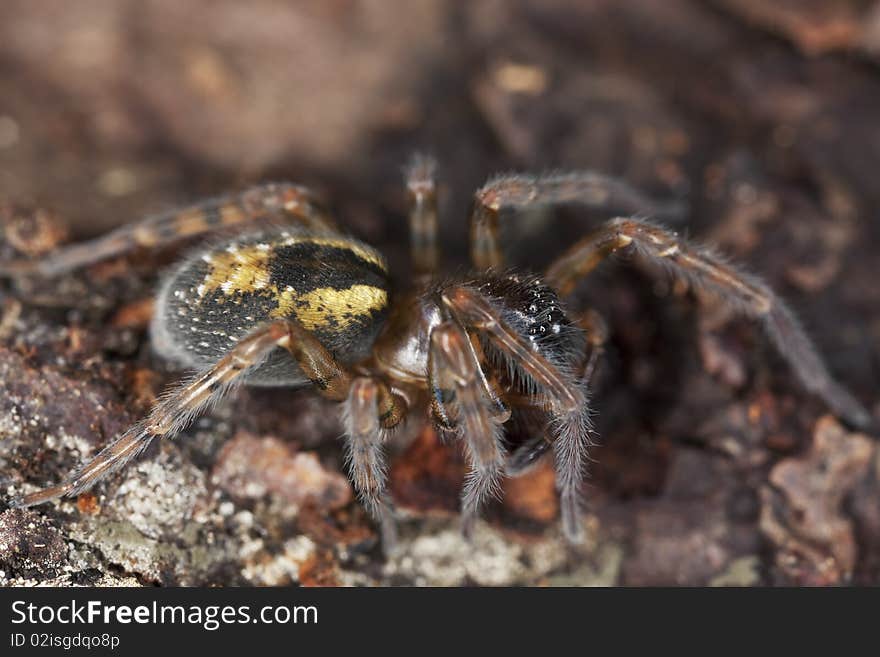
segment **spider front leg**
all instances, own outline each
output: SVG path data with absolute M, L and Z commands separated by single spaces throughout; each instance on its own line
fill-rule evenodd
M 578 282 L 609 256 L 627 248 L 670 271 L 674 276 L 696 287 L 707 289 L 717 294 L 723 302 L 742 314 L 759 320 L 776 348 L 789 364 L 804 387 L 821 397 L 836 413 L 857 427 L 866 427 L 872 423 L 872 416 L 855 398 L 832 378 L 814 346 L 789 308 L 762 281 L 731 266 L 709 250 L 684 241 L 673 232 L 646 221 L 632 218 L 616 218 L 574 245 L 551 265 L 546 274 L 548 281 L 562 295 L 570 295 Z
M 193 206 L 156 215 L 121 227 L 93 240 L 67 246 L 40 259 L 23 259 L 0 263 L 0 276 L 11 276 L 35 274 L 47 277 L 58 275 L 142 248 L 154 249 L 170 245 L 178 241 L 232 226 L 239 226 L 263 220 L 270 220 L 300 224 L 308 229 L 323 232 L 334 230 L 334 224 L 309 190 L 303 187 L 289 184 L 266 184 L 253 187 L 233 196 L 212 199 Z
M 505 458 L 502 442 L 502 424 L 506 416 L 498 417 L 496 404 L 486 394 L 479 363 L 471 346 L 470 338 L 455 321 L 445 321 L 431 331 L 428 369 L 434 417 L 445 428 L 457 430 L 465 442 L 470 467 L 466 477 L 462 497 L 463 532 L 467 538 L 471 536 L 474 523 L 485 498 L 499 493 Z
M 485 297 L 475 290 L 465 287 L 457 287 L 445 291 L 442 296 L 443 302 L 457 320 L 468 329 L 481 333 L 509 363 L 512 370 L 519 372 L 533 382 L 543 399 L 550 417 L 548 430 L 554 451 L 557 488 L 559 492 L 563 530 L 568 540 L 576 544 L 583 539 L 581 516 L 582 510 L 581 490 L 591 431 L 586 384 L 561 367 L 557 366 L 532 347 L 528 341 L 505 322 L 500 311 Z
M 678 201 L 666 202 L 654 201 L 622 181 L 593 172 L 580 171 L 540 176 L 522 175 L 501 176 L 490 180 L 476 192 L 471 217 L 471 262 L 479 269 L 499 269 L 504 266 L 499 237 L 499 220 L 501 212 L 506 209 L 518 210 L 528 207 L 569 203 L 577 203 L 596 208 L 612 208 L 619 212 L 666 217 L 672 219 L 680 217 L 684 214 L 684 206 Z
M 288 320 L 277 320 L 260 328 L 241 340 L 213 366 L 163 395 L 147 417 L 124 433 L 62 483 L 13 500 L 12 506 L 26 507 L 42 503 L 57 497 L 75 495 L 91 487 L 101 479 L 120 468 L 143 451 L 157 437 L 172 438 L 189 425 L 192 420 L 206 409 L 217 402 L 263 362 L 272 350 L 279 347 L 289 350 L 305 374 L 325 396 L 334 399 L 344 398 L 349 386 L 349 375 L 339 367 L 317 340 L 301 326 Z

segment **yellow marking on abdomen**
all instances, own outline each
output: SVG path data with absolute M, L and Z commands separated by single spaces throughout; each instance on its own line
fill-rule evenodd
M 211 254 L 206 261 L 210 267 L 210 271 L 206 274 L 202 284 L 198 288 L 199 297 L 220 288 L 227 296 L 237 293 L 253 293 L 259 290 L 275 288 L 269 286 L 270 275 L 268 264 L 271 253 L 260 249 L 256 246 L 249 246 L 231 251 L 227 251 Z
M 388 294 L 386 290 L 374 286 L 357 284 L 344 289 L 338 289 L 329 287 L 319 288 L 303 294 L 298 294 L 295 290 L 287 289 L 278 296 L 278 307 L 269 313 L 272 318 L 296 317 L 308 331 L 320 328 L 344 328 L 358 319 L 368 319 L 372 313 L 381 311 L 388 305 Z
M 205 259 L 210 268 L 198 290 L 199 297 L 220 288 L 228 295 L 235 293 L 251 293 L 268 288 L 270 278 L 269 262 L 275 255 L 274 249 L 280 246 L 292 246 L 298 244 L 312 244 L 350 251 L 359 258 L 380 268 L 383 272 L 387 272 L 387 267 L 383 258 L 375 253 L 341 238 L 325 237 L 305 237 L 293 235 L 280 242 L 270 244 L 268 249 L 259 245 L 250 245 L 208 255 Z M 279 291 L 275 289 L 276 296 Z
M 239 247 L 233 246 L 225 251 L 209 254 L 204 259 L 210 268 L 197 290 L 199 298 L 219 289 L 227 296 L 239 294 L 258 294 L 274 300 L 277 305 L 268 315 L 273 318 L 296 317 L 308 331 L 320 328 L 344 328 L 355 321 L 369 319 L 371 314 L 382 311 L 388 305 L 388 291 L 382 288 L 364 284 L 355 284 L 343 289 L 324 287 L 301 293 L 291 287 L 279 291 L 276 283 L 271 283 L 270 262 L 277 255 L 273 249 L 281 246 L 308 243 L 349 250 L 360 258 L 385 270 L 385 261 L 375 254 L 343 239 L 291 236 L 283 241 L 271 244 L 271 249 L 265 243 Z

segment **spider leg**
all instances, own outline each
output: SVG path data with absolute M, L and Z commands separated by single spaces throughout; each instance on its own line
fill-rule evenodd
M 792 312 L 765 283 L 727 263 L 708 249 L 690 244 L 678 237 L 676 233 L 642 220 L 631 218 L 617 218 L 608 222 L 598 230 L 574 245 L 551 265 L 546 274 L 548 281 L 562 295 L 569 295 L 580 280 L 608 257 L 628 247 L 649 261 L 660 265 L 677 277 L 696 287 L 710 290 L 735 310 L 762 323 L 764 329 L 779 352 L 789 364 L 805 388 L 821 397 L 835 412 L 855 426 L 864 427 L 872 423 L 871 415 L 854 397 L 832 378 L 814 346 Z
M 455 321 L 447 321 L 435 327 L 430 334 L 429 379 L 435 416 L 442 418 L 446 428 L 456 427 L 465 443 L 470 466 L 462 494 L 463 533 L 470 536 L 481 505 L 487 496 L 497 496 L 500 491 L 499 481 L 503 471 L 505 457 L 502 445 L 502 423 L 494 412 L 492 400 L 486 396 L 484 387 L 480 379 L 480 365 L 475 357 L 468 334 Z
M 181 240 L 231 226 L 241 225 L 267 219 L 297 223 L 316 231 L 326 232 L 334 229 L 333 222 L 317 202 L 313 194 L 306 188 L 289 184 L 265 184 L 250 188 L 236 195 L 212 199 L 189 207 L 151 216 L 140 221 L 122 226 L 96 239 L 67 246 L 40 259 L 20 259 L 0 263 L 0 277 L 33 274 L 49 277 L 58 275 L 116 256 L 142 248 L 154 249 L 170 245 Z
M 406 185 L 410 196 L 411 206 L 409 218 L 412 260 L 416 275 L 428 275 L 436 270 L 439 258 L 439 251 L 437 243 L 437 200 L 435 176 L 436 162 L 433 158 L 417 154 L 412 159 L 406 170 Z
M 288 349 L 297 360 L 304 372 L 326 396 L 337 399 L 343 398 L 348 387 L 349 376 L 334 363 L 331 357 L 315 338 L 300 326 L 286 320 L 278 320 L 256 330 L 241 340 L 213 366 L 196 375 L 163 395 L 146 418 L 133 426 L 60 484 L 24 496 L 13 501 L 12 506 L 25 507 L 39 504 L 57 497 L 75 495 L 91 487 L 101 479 L 120 468 L 143 451 L 157 437 L 172 438 L 181 431 L 197 416 L 220 399 L 245 379 L 247 374 L 259 366 L 273 349 L 280 347 Z
M 387 436 L 386 429 L 397 424 L 406 411 L 406 404 L 400 397 L 393 394 L 381 380 L 370 377 L 357 377 L 352 381 L 344 407 L 344 417 L 346 432 L 347 457 L 351 478 L 358 495 L 366 509 L 379 523 L 383 548 L 387 555 L 394 551 L 397 539 L 397 532 L 389 497 L 386 492 L 386 465 L 383 446 Z
M 597 311 L 589 310 L 573 320 L 584 330 L 587 337 L 584 357 L 577 371 L 582 388 L 588 389 L 591 385 L 607 341 L 608 329 L 605 321 Z M 537 435 L 528 439 L 514 450 L 508 457 L 505 470 L 509 476 L 518 476 L 526 472 L 553 447 L 553 437 L 546 431 L 548 427 L 544 426 L 537 430 Z M 523 406 L 531 405 L 530 400 L 525 399 L 520 401 Z
M 559 492 L 563 530 L 569 541 L 574 542 L 582 541 L 581 512 L 582 508 L 581 489 L 591 430 L 586 384 L 550 362 L 530 346 L 528 342 L 505 323 L 500 313 L 489 300 L 474 290 L 464 287 L 453 287 L 442 294 L 443 303 L 464 327 L 481 332 L 512 363 L 513 367 L 528 376 L 537 387 L 537 391 L 543 395 L 550 414 L 550 431 L 555 456 L 557 488 Z
M 680 202 L 659 202 L 649 198 L 619 179 L 587 171 L 580 171 L 539 176 L 523 175 L 506 175 L 491 179 L 476 192 L 471 217 L 471 260 L 478 269 L 503 268 L 503 259 L 499 239 L 499 215 L 504 209 L 519 210 L 531 206 L 550 205 L 574 202 L 597 208 L 612 208 L 616 211 L 631 214 L 646 214 L 673 219 L 680 218 L 686 209 Z

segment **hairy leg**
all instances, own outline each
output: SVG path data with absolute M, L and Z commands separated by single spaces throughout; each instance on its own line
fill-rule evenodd
M 67 246 L 40 259 L 23 259 L 0 263 L 0 275 L 9 276 L 32 274 L 54 276 L 141 248 L 161 248 L 181 240 L 231 226 L 242 225 L 262 220 L 293 222 L 317 231 L 333 231 L 333 222 L 319 206 L 313 194 L 306 188 L 289 184 L 265 184 L 250 188 L 236 195 L 208 200 L 196 205 L 152 216 L 137 222 L 121 226 L 107 234 L 89 241 Z
M 581 543 L 584 538 L 583 521 L 583 484 L 586 474 L 589 448 L 594 444 L 591 439 L 592 431 L 586 384 L 582 381 L 574 384 L 585 402 L 580 408 L 567 412 L 554 412 L 551 417 L 550 430 L 553 440 L 556 485 L 560 498 L 560 510 L 563 533 L 571 543 Z
M 545 406 L 550 415 L 549 430 L 555 456 L 557 488 L 559 492 L 563 530 L 568 540 L 579 543 L 583 537 L 581 518 L 582 506 L 581 490 L 590 438 L 589 406 L 586 384 L 553 364 L 532 348 L 526 340 L 505 323 L 500 313 L 490 301 L 474 290 L 464 287 L 457 287 L 444 291 L 443 298 L 444 303 L 461 324 L 471 330 L 479 331 L 511 362 L 513 367 L 530 378 L 546 402 Z
M 447 321 L 434 328 L 431 334 L 429 365 L 429 377 L 435 417 L 439 417 L 446 428 L 457 428 L 466 445 L 470 468 L 466 477 L 462 498 L 463 530 L 466 536 L 470 535 L 481 505 L 485 498 L 499 493 L 505 457 L 502 445 L 502 422 L 493 414 L 493 404 L 480 380 L 480 366 L 470 346 L 470 337 L 456 322 Z
M 432 158 L 421 155 L 415 155 L 406 169 L 406 184 L 411 200 L 411 207 L 409 219 L 412 258 L 414 270 L 417 275 L 425 275 L 433 273 L 437 268 L 439 257 L 437 241 L 437 198 L 435 177 L 436 163 Z
M 817 351 L 790 309 L 760 280 L 737 269 L 709 250 L 684 241 L 673 232 L 646 221 L 630 218 L 619 218 L 610 221 L 601 228 L 574 245 L 551 265 L 546 274 L 549 283 L 562 295 L 570 294 L 580 280 L 608 257 L 628 247 L 649 261 L 660 265 L 677 277 L 696 287 L 711 290 L 736 311 L 760 321 L 771 340 L 805 387 L 823 399 L 839 415 L 854 425 L 862 427 L 869 425 L 872 419 L 867 410 L 847 391 L 831 377 Z
M 393 553 L 397 540 L 397 533 L 390 501 L 386 491 L 386 464 L 383 446 L 387 437 L 387 428 L 396 424 L 405 413 L 405 401 L 391 393 L 382 381 L 368 377 L 357 377 L 352 382 L 344 407 L 344 417 L 346 436 L 347 458 L 352 481 L 360 499 L 367 510 L 379 522 L 383 548 L 386 554 Z
M 606 322 L 596 311 L 588 310 L 574 320 L 585 332 L 587 340 L 584 356 L 576 372 L 585 395 L 591 386 L 604 350 L 608 334 Z M 535 435 L 516 448 L 508 457 L 505 470 L 509 476 L 517 476 L 526 472 L 548 452 L 553 448 L 554 438 L 545 423 L 535 430 Z M 526 398 L 509 400 L 527 409 L 535 403 Z
M 473 265 L 481 269 L 504 267 L 499 240 L 499 215 L 505 209 L 518 210 L 532 206 L 578 203 L 594 208 L 612 208 L 618 212 L 658 216 L 672 219 L 684 215 L 684 206 L 678 202 L 658 202 L 647 197 L 621 180 L 595 173 L 581 171 L 540 176 L 522 175 L 504 175 L 492 179 L 476 192 L 471 218 L 471 253 Z
M 279 320 L 260 328 L 238 342 L 229 352 L 213 366 L 178 385 L 163 395 L 146 418 L 121 435 L 62 483 L 14 500 L 12 506 L 25 507 L 39 504 L 57 497 L 75 495 L 89 488 L 106 476 L 122 467 L 139 454 L 157 437 L 172 438 L 186 427 L 195 417 L 220 400 L 233 388 L 244 380 L 247 374 L 259 366 L 273 349 L 280 347 L 288 349 L 298 361 L 305 374 L 330 398 L 342 399 L 348 387 L 349 376 L 335 364 L 330 356 L 315 338 L 301 327 L 286 320 Z

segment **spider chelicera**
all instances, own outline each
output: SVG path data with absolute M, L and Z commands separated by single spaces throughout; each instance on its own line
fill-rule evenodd
M 0 264 L 1 274 L 54 276 L 139 248 L 159 248 L 179 240 L 232 227 L 234 233 L 193 253 L 163 280 L 151 328 L 153 345 L 158 354 L 197 372 L 161 397 L 147 417 L 117 438 L 63 482 L 16 499 L 12 505 L 23 507 L 83 491 L 139 454 L 156 437 L 172 437 L 239 384 L 262 386 L 311 385 L 323 396 L 340 403 L 351 477 L 360 499 L 379 524 L 385 549 L 392 549 L 396 536 L 383 447 L 391 430 L 408 417 L 430 418 L 439 430 L 457 435 L 465 447 L 469 467 L 462 494 L 463 530 L 468 534 L 484 500 L 497 492 L 501 476 L 521 474 L 545 454 L 553 453 L 564 535 L 573 542 L 581 538 L 581 487 L 591 434 L 588 388 L 606 330 L 597 314 L 569 309 L 562 303 L 581 280 L 609 256 L 628 251 L 657 264 L 688 284 L 713 292 L 735 311 L 758 320 L 800 381 L 850 423 L 864 426 L 871 418 L 858 401 L 834 381 L 791 312 L 764 283 L 655 223 L 632 217 L 612 219 L 570 247 L 541 276 L 505 269 L 499 244 L 499 222 L 510 211 L 541 204 L 576 202 L 595 207 L 622 207 L 643 215 L 653 203 L 620 181 L 590 172 L 496 177 L 476 192 L 471 219 L 472 274 L 449 277 L 438 276 L 437 210 L 433 160 L 417 156 L 407 170 L 414 277 L 410 289 L 392 298 L 386 261 L 377 250 L 340 232 L 309 190 L 289 184 L 270 184 L 128 225 L 95 240 L 67 247 L 41 260 L 20 260 Z M 513 417 L 528 415 L 532 434 L 514 441 L 504 432 Z

